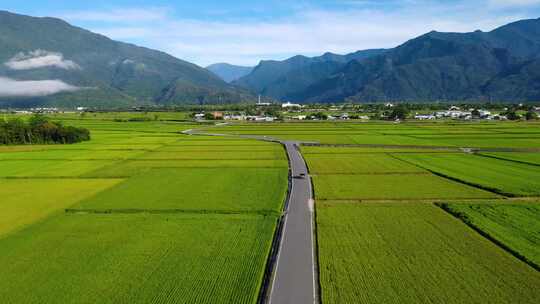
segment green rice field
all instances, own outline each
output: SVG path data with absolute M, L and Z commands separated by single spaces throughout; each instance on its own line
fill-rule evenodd
M 540 166 L 540 153 L 533 153 L 513 152 L 483 152 L 479 154 L 481 155 L 500 159 L 513 161 Z
M 427 200 L 462 199 L 477 199 L 494 197 L 498 196 L 489 192 L 429 174 L 384 174 L 380 175 L 370 174 L 361 175 L 357 174 L 352 175 L 342 174 L 337 175 L 318 175 L 313 177 L 313 181 L 315 189 L 316 199 L 323 200 L 412 200 L 416 199 Z
M 262 279 L 267 253 L 270 247 L 276 218 L 248 215 L 207 215 L 111 214 L 107 215 L 87 214 L 60 214 L 1 240 L 0 261 L 3 274 L 0 280 L 0 297 L 7 303 L 169 303 L 173 302 L 196 303 L 255 303 Z
M 501 194 L 512 196 L 540 196 L 540 167 L 526 164 L 474 155 L 462 154 L 402 154 L 395 156 L 401 159 L 433 172 L 470 184 L 479 186 Z
M 540 122 L 315 122 L 235 123 L 220 125 L 188 121 L 190 113 L 112 113 L 56 114 L 51 118 L 91 130 L 91 141 L 70 145 L 0 146 L 0 293 L 1 303 L 258 303 L 275 235 L 283 214 L 289 183 L 289 163 L 282 144 L 235 136 L 252 135 L 304 143 L 300 148 L 309 170 L 315 199 L 314 232 L 319 287 L 322 303 L 540 303 L 540 203 Z M 180 132 L 191 129 L 228 136 L 185 135 Z
M 319 264 L 323 303 L 537 303 L 540 299 L 540 273 L 497 246 L 439 208 L 429 204 L 348 204 L 327 202 L 317 205 L 317 229 L 319 245 Z
M 278 144 L 242 139 L 182 135 L 178 132 L 197 126 L 186 123 L 156 122 L 115 122 L 105 117 L 85 119 L 65 119 L 63 123 L 87 127 L 91 130 L 92 141 L 74 145 L 0 146 L 0 191 L 2 212 L 0 218 L 0 298 L 7 303 L 257 303 L 277 221 L 284 203 L 287 189 L 288 165 L 284 149 Z
M 117 185 L 81 202 L 73 207 L 77 209 L 108 210 L 136 209 L 163 210 L 233 211 L 262 211 L 279 213 L 285 200 L 288 171 L 284 168 L 165 168 L 150 170 L 141 175 L 134 176 Z
M 364 153 L 360 154 L 341 154 L 337 157 L 332 154 L 306 154 L 304 157 L 309 165 L 310 172 L 314 174 L 349 174 L 404 173 L 428 173 L 425 170 L 392 157 L 392 156 L 382 153 Z
M 456 203 L 445 205 L 450 212 L 470 225 L 486 234 L 504 245 L 521 257 L 535 266 L 540 270 L 540 204 L 535 203 L 529 204 L 463 204 Z

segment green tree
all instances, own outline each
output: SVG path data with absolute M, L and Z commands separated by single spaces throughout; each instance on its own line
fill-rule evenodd
M 512 110 L 510 111 L 509 111 L 504 114 L 507 118 L 509 120 L 518 120 L 522 117 L 516 113 L 516 112 Z
M 538 114 L 536 112 L 532 111 L 528 111 L 525 116 L 526 120 L 534 120 L 538 119 Z
M 391 111 L 388 117 L 390 118 L 388 119 L 394 120 L 398 119 L 402 120 L 406 119 L 409 113 L 409 112 L 408 108 L 404 105 L 398 105 Z
M 318 112 L 314 114 L 311 116 L 315 119 L 323 120 L 327 120 L 328 119 L 328 115 L 324 114 L 326 113 L 320 112 Z

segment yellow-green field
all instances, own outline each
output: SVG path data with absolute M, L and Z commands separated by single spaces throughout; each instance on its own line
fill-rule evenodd
M 537 199 L 540 179 L 538 164 L 540 148 L 540 124 L 536 123 L 354 123 L 312 123 L 284 123 L 276 125 L 238 125 L 219 128 L 220 133 L 268 135 L 276 138 L 309 142 L 301 148 L 310 171 L 314 187 L 321 298 L 322 303 L 535 303 L 540 301 L 540 276 L 537 265 L 539 247 Z M 459 217 L 436 206 L 435 202 L 446 203 Z
M 275 229 L 287 192 L 288 166 L 285 152 L 281 145 L 233 138 L 203 137 L 182 135 L 180 131 L 193 128 L 192 124 L 156 121 L 140 122 L 112 121 L 110 117 L 78 118 L 64 116 L 64 123 L 87 127 L 91 130 L 92 141 L 74 145 L 0 146 L 0 193 L 2 210 L 0 217 L 0 298 L 7 303 L 257 303 Z
M 184 121 L 189 113 L 112 113 L 58 114 L 53 117 L 67 124 L 91 129 L 91 141 L 69 145 L 0 146 L 0 270 L 0 300 L 6 303 L 257 303 L 274 235 L 282 211 L 288 185 L 288 159 L 281 144 L 234 137 L 234 135 L 263 135 L 280 139 L 310 142 L 301 148 L 313 181 L 315 201 L 315 226 L 321 302 L 331 303 L 540 303 L 538 204 L 540 193 L 540 124 L 536 122 L 490 122 L 474 123 L 440 122 L 369 123 L 347 122 L 245 123 L 218 126 Z M 181 134 L 190 128 L 231 135 L 224 137 Z

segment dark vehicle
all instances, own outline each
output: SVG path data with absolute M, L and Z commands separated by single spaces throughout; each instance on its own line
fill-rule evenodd
M 307 174 L 302 173 L 298 175 L 296 175 L 292 178 L 299 179 L 305 179 L 306 175 Z

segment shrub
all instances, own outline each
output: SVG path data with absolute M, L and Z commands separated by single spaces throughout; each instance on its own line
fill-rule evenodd
M 64 126 L 58 122 L 52 122 L 42 115 L 34 115 L 26 122 L 19 118 L 14 119 L 4 122 L 0 122 L 0 144 L 52 144 L 56 143 L 63 144 L 70 144 L 90 140 L 90 133 L 88 129 L 69 126 Z

